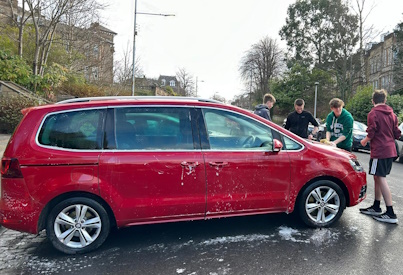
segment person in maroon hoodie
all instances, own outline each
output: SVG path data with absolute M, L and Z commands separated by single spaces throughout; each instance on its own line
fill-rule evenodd
M 367 208 L 361 208 L 360 212 L 364 214 L 373 216 L 374 219 L 383 222 L 396 224 L 398 220 L 392 205 L 392 196 L 385 176 L 390 173 L 393 161 L 397 154 L 395 143 L 395 139 L 400 138 L 401 132 L 398 127 L 398 121 L 396 116 L 393 112 L 393 109 L 386 104 L 387 92 L 383 89 L 374 91 L 372 98 L 372 103 L 374 106 L 369 113 L 367 117 L 367 137 L 360 142 L 364 147 L 370 140 L 370 151 L 369 174 L 374 176 L 375 188 L 375 199 L 373 205 Z M 383 195 L 386 206 L 386 212 L 382 213 L 380 202 Z

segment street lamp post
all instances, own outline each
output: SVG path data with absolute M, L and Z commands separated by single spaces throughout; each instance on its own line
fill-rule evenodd
M 166 17 L 169 16 L 176 16 L 173 14 L 159 14 L 153 13 L 137 12 L 137 0 L 135 0 L 134 23 L 134 27 L 133 46 L 133 56 L 132 75 L 132 96 L 134 96 L 135 88 L 135 48 L 136 50 L 135 43 L 137 33 L 136 28 L 136 18 L 137 14 L 147 15 L 162 16 Z
M 315 94 L 314 109 L 314 118 L 316 119 L 317 102 L 317 90 L 319 83 L 320 82 L 315 82 Z
M 132 74 L 132 96 L 134 96 L 135 88 L 135 46 L 136 32 L 136 24 L 137 6 L 137 0 L 135 0 L 135 4 L 134 19 L 134 27 L 133 44 L 133 57 Z
M 198 76 L 196 76 L 196 98 L 198 95 L 198 84 L 199 80 L 198 82 Z M 202 82 L 204 82 L 204 80 L 199 81 Z

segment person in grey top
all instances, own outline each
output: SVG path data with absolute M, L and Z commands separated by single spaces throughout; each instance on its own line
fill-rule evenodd
M 275 97 L 271 94 L 268 93 L 264 95 L 263 100 L 263 104 L 260 104 L 255 107 L 255 110 L 254 114 L 256 114 L 270 121 L 272 121 L 270 114 L 270 110 L 274 105 L 276 101 Z

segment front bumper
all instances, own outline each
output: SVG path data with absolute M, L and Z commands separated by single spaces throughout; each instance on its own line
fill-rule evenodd
M 366 178 L 367 175 L 365 171 L 359 172 L 353 171 L 348 174 L 348 175 L 344 180 L 345 183 L 348 188 L 349 192 L 349 204 L 346 206 L 352 206 L 356 205 L 362 201 L 366 198 L 367 187 L 367 183 Z

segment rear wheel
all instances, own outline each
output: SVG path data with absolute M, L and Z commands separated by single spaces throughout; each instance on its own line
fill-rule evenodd
M 298 202 L 298 207 L 300 216 L 304 223 L 312 227 L 326 227 L 336 222 L 341 216 L 346 205 L 346 200 L 343 192 L 339 186 L 332 181 L 324 180 L 320 180 L 307 187 L 303 192 Z
M 85 253 L 93 250 L 99 247 L 106 239 L 110 230 L 110 223 L 108 215 L 104 207 L 97 202 L 91 199 L 82 197 L 68 199 L 57 204 L 51 211 L 48 217 L 46 229 L 48 238 L 56 249 L 68 254 Z

